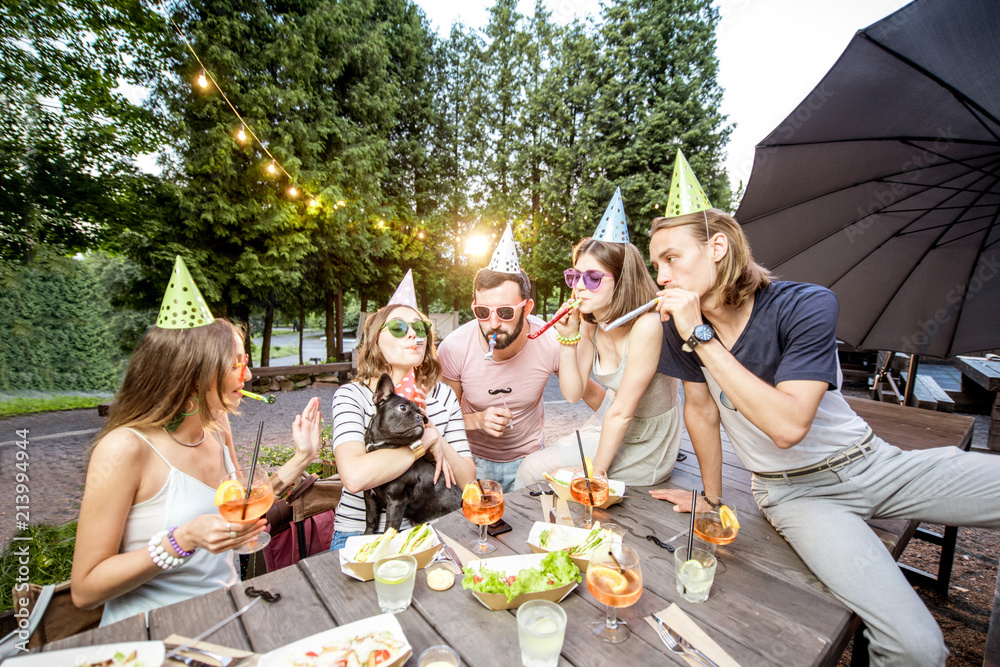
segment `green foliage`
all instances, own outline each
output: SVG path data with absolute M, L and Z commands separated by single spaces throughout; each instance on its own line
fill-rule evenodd
M 19 531 L 15 536 L 29 539 L 12 541 L 0 558 L 0 612 L 13 608 L 12 592 L 19 579 L 20 556 L 14 554 L 14 548 L 18 549 L 26 545 L 28 552 L 28 582 L 41 585 L 62 583 L 70 578 L 77 526 L 76 520 L 58 526 L 40 525 L 31 525 L 27 529 Z
M 316 474 L 321 478 L 327 478 L 337 473 L 336 466 L 331 446 L 332 432 L 332 424 L 324 424 L 321 431 L 321 444 L 316 461 L 307 466 L 306 473 Z M 273 445 L 262 447 L 258 454 L 258 463 L 267 470 L 274 471 L 288 461 L 295 453 L 295 447 L 291 445 Z
M 6 396 L 0 398 L 0 417 L 8 417 L 40 412 L 45 412 L 89 408 L 93 408 L 111 399 L 111 393 L 98 395 L 57 395 L 41 397 Z
M 37 261 L 30 266 L 11 271 L 7 289 L 0 291 L 0 330 L 6 332 L 4 343 L 0 348 L 0 391 L 32 389 L 45 390 L 102 391 L 112 389 L 117 385 L 123 365 L 109 328 L 110 305 L 98 288 L 93 270 L 79 261 L 54 258 L 44 263 Z

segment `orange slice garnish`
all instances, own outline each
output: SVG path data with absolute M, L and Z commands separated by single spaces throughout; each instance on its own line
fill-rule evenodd
M 622 573 L 614 569 L 600 565 L 596 566 L 591 565 L 593 572 L 590 576 L 598 581 L 600 586 L 615 594 L 624 592 L 628 587 L 628 580 Z
M 584 457 L 585 470 L 585 474 L 587 478 L 593 478 L 593 467 L 591 459 L 588 457 Z
M 735 513 L 732 509 L 725 505 L 722 505 L 719 510 L 720 520 L 721 523 L 724 528 L 732 528 L 735 530 L 739 530 L 740 526 Z
M 464 487 L 462 497 L 463 502 L 473 505 L 477 505 L 481 502 L 482 494 L 477 483 L 475 482 L 471 482 Z
M 217 489 L 215 496 L 215 505 L 219 506 L 225 503 L 240 500 L 245 496 L 245 489 L 239 481 L 235 480 L 224 480 Z

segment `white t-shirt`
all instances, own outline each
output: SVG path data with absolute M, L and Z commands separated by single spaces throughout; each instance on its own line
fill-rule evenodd
M 375 413 L 372 390 L 356 381 L 339 388 L 334 397 L 332 414 L 333 428 L 333 448 L 336 457 L 336 447 L 345 442 L 364 442 L 364 434 Z M 464 457 L 471 458 L 466 437 L 463 418 L 457 397 L 449 386 L 439 382 L 428 395 L 426 412 L 428 419 L 457 453 Z M 351 493 L 345 489 L 337 507 L 334 529 L 339 532 L 360 533 L 365 531 L 365 509 L 363 493 Z M 378 532 L 385 532 L 385 512 L 380 516 Z M 405 519 L 400 529 L 407 529 L 412 525 Z

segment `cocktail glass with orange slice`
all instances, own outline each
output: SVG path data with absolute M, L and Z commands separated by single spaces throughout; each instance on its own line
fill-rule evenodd
M 573 476 L 570 486 L 570 491 L 573 499 L 584 505 L 585 509 L 584 521 L 579 527 L 591 529 L 593 525 L 593 507 L 601 505 L 607 501 L 610 492 L 608 479 L 605 471 L 593 469 L 590 459 L 585 457 L 585 468 L 573 468 Z
M 235 523 L 254 522 L 266 513 L 274 501 L 274 493 L 267 472 L 261 468 L 255 468 L 248 497 L 246 483 L 251 479 L 250 467 L 237 469 L 219 484 L 215 497 L 215 503 L 226 522 Z M 235 553 L 246 554 L 258 551 L 270 542 L 270 534 L 263 532 L 245 544 L 233 549 Z
M 698 498 L 694 527 L 694 533 L 697 538 L 703 541 L 718 545 L 725 545 L 730 543 L 736 538 L 739 528 L 739 523 L 735 512 L 728 506 L 723 503 L 721 497 L 709 495 Z
M 487 526 L 503 517 L 504 511 L 504 498 L 502 488 L 498 482 L 490 480 L 478 480 L 465 486 L 462 497 L 464 514 L 467 519 L 480 527 L 480 534 L 478 539 L 471 542 L 469 546 L 474 553 L 481 555 L 493 552 L 497 549 L 498 545 L 497 541 L 487 536 Z
M 600 602 L 606 605 L 607 612 L 605 620 L 593 622 L 593 631 L 603 641 L 614 644 L 622 643 L 630 636 L 630 630 L 626 622 L 617 618 L 617 609 L 634 605 L 642 595 L 643 584 L 638 552 L 630 547 L 614 542 L 609 548 L 600 548 L 591 556 L 587 574 L 587 587 L 591 594 Z

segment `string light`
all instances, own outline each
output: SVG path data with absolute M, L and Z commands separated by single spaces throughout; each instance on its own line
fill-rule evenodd
M 421 231 L 419 231 L 418 236 L 419 239 L 424 239 L 424 233 L 421 229 Z
M 318 202 L 316 198 L 312 198 L 309 203 L 310 208 L 311 207 L 314 207 L 318 205 Z
M 272 162 L 268 165 L 267 170 L 272 175 L 276 173 L 276 169 L 275 162 L 273 159 Z
M 288 192 L 290 196 L 295 197 L 297 196 L 297 189 L 293 186 L 291 187 L 290 187 Z
M 206 77 L 206 71 L 203 69 L 201 73 L 200 73 L 198 77 L 197 82 L 201 88 L 208 88 L 208 81 Z
M 237 134 L 237 139 L 241 142 L 245 142 L 247 138 L 244 127 L 242 125 Z

